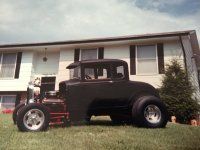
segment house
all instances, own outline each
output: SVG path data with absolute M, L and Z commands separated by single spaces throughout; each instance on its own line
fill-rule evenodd
M 22 100 L 26 99 L 26 94 L 27 86 L 30 81 L 40 80 L 41 84 L 41 91 L 43 92 L 51 90 L 58 90 L 58 85 L 60 81 L 69 79 L 69 73 L 66 68 L 71 62 L 89 59 L 113 58 L 125 60 L 129 66 L 129 72 L 131 80 L 147 82 L 157 88 L 161 85 L 161 80 L 164 73 L 165 67 L 171 59 L 175 58 L 179 60 L 187 71 L 196 90 L 195 96 L 199 97 L 199 78 L 198 78 L 200 70 L 200 52 L 196 33 L 193 29 L 189 31 L 184 31 L 160 33 L 139 35 L 91 39 L 68 41 L 38 43 L 12 44 L 0 45 L 0 108 L 12 108 Z

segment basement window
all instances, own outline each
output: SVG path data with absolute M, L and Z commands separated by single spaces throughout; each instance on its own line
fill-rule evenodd
M 16 97 L 16 95 L 0 95 L 0 109 L 4 110 L 5 109 L 14 109 L 15 105 Z

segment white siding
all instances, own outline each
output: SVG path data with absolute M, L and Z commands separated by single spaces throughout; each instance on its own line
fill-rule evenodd
M 55 89 L 58 90 L 59 82 L 66 80 L 70 79 L 69 78 L 69 73 L 68 69 L 65 68 L 70 64 L 74 62 L 74 50 L 72 49 L 63 49 L 65 50 L 61 50 L 60 53 L 60 57 L 59 66 L 58 75 L 56 79 L 56 84 Z
M 56 86 L 56 89 L 58 89 L 58 85 L 60 81 L 67 80 L 69 79 L 69 73 L 67 69 L 66 68 L 68 65 L 74 61 L 74 49 L 63 49 L 65 50 L 61 50 L 60 55 L 59 69 L 58 74 Z M 125 61 L 128 63 L 129 69 L 130 71 L 130 58 L 129 45 L 113 45 L 111 46 L 104 46 L 104 58 L 107 59 L 120 59 Z M 184 67 L 183 54 L 180 42 L 176 41 L 172 41 L 174 42 L 170 42 L 164 43 L 164 61 L 165 65 L 170 63 L 169 62 L 174 58 L 179 59 Z M 136 81 L 140 81 L 148 83 L 152 85 L 157 88 L 159 88 L 161 85 L 162 74 L 155 74 L 153 75 L 130 75 L 130 80 Z
M 199 99 L 200 97 L 199 87 L 198 78 L 198 73 L 195 61 L 195 59 L 193 59 L 193 53 L 189 37 L 188 36 L 184 36 L 183 38 L 182 36 L 183 46 L 185 50 L 187 67 L 188 74 L 190 78 L 192 84 L 195 89 L 195 93 L 194 96 Z
M 44 57 L 44 52 L 40 51 L 39 49 L 25 50 L 23 52 L 20 71 L 19 79 L 5 80 L 0 80 L 0 91 L 26 91 L 27 86 L 29 81 L 37 77 L 46 76 L 56 76 L 56 85 L 55 89 L 58 90 L 58 86 L 60 81 L 69 80 L 69 72 L 66 68 L 68 65 L 74 62 L 74 48 L 63 48 L 59 51 L 58 47 L 54 50 L 56 51 L 52 50 L 47 53 L 48 58 L 47 62 L 43 62 L 42 58 Z M 129 45 L 135 43 L 123 44 L 117 44 L 113 43 L 112 45 L 108 44 L 102 45 L 98 42 L 96 46 L 94 43 L 91 47 L 87 44 L 87 48 L 104 47 L 104 58 L 111 59 L 121 59 L 127 62 L 129 67 L 130 72 L 130 58 Z M 178 59 L 181 63 L 184 68 L 184 64 L 183 53 L 180 41 L 176 40 L 164 42 L 164 65 L 169 64 L 170 60 L 174 58 Z M 195 64 L 194 59 L 191 58 L 193 54 L 190 41 L 187 36 L 183 38 L 183 45 L 186 51 L 187 66 L 188 72 L 191 78 L 192 83 L 196 88 L 199 92 L 199 88 L 197 76 L 197 69 Z M 130 75 L 130 80 L 147 82 L 157 88 L 161 87 L 161 83 L 162 75 L 160 74 L 154 74 L 152 75 Z M 142 41 L 138 44 L 147 44 L 156 43 L 156 41 L 152 42 L 153 41 L 146 43 Z M 51 46 L 48 47 L 51 48 Z
M 172 59 L 176 59 L 180 61 L 179 62 L 183 65 L 184 68 L 184 62 L 183 53 L 182 49 L 181 44 L 179 41 L 173 41 L 175 42 L 164 43 L 164 55 L 165 65 L 168 64 L 169 64 L 169 63 Z
M 57 75 L 58 71 L 59 63 L 59 52 L 48 52 L 46 55 L 46 57 L 49 59 L 45 62 L 43 62 L 44 52 L 39 52 L 34 54 L 33 69 L 33 74 L 38 75 Z
M 29 81 L 30 81 L 32 66 L 33 54 L 34 53 L 30 51 L 28 52 L 23 52 L 22 54 L 22 58 L 20 70 L 19 79 L 15 79 L 1 80 L 0 78 L 0 91 L 26 91 L 27 86 Z
M 127 62 L 129 67 L 129 72 L 130 70 L 130 58 L 129 49 L 129 45 L 123 45 L 119 46 L 115 46 L 105 47 L 104 50 L 104 58 L 117 59 L 121 59 Z M 174 58 L 178 58 L 183 65 L 183 55 L 180 43 L 176 41 L 175 41 L 173 42 L 164 43 L 164 61 L 165 65 L 170 63 L 169 62 Z M 136 81 L 140 81 L 148 83 L 152 85 L 157 88 L 159 88 L 161 85 L 162 74 L 155 74 L 153 75 L 130 75 L 130 80 Z

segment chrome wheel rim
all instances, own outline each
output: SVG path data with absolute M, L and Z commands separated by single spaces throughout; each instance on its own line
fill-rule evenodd
M 145 108 L 144 112 L 144 116 L 146 120 L 150 123 L 155 124 L 159 123 L 161 119 L 161 112 L 159 108 L 155 105 L 149 105 Z
M 31 109 L 24 115 L 23 120 L 23 122 L 26 128 L 33 131 L 38 130 L 44 123 L 45 118 L 44 114 L 41 110 L 37 109 Z

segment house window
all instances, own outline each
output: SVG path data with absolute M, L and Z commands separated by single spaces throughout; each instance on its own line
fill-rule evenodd
M 15 53 L 0 53 L 0 78 L 14 78 L 16 65 L 17 54 Z
M 69 71 L 70 75 L 70 79 L 81 79 L 81 71 L 80 66 L 79 66 L 75 68 L 71 68 Z
M 158 74 L 157 56 L 156 47 L 156 45 L 140 45 L 142 46 L 137 46 L 136 57 L 137 55 L 137 74 L 142 75 L 154 74 Z
M 0 108 L 3 109 L 14 109 L 15 105 L 16 97 L 16 95 L 0 95 Z
M 86 60 L 97 59 L 98 57 L 97 49 L 81 49 L 81 55 L 80 60 Z

